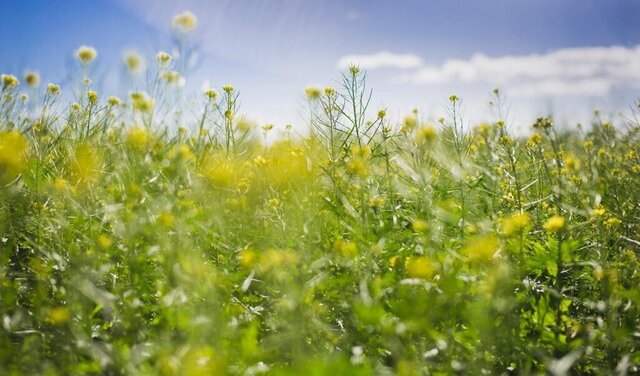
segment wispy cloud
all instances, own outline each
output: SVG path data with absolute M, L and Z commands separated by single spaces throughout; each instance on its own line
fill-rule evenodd
M 388 66 L 408 69 L 396 82 L 417 84 L 482 83 L 509 88 L 512 95 L 526 96 L 573 95 L 604 96 L 613 88 L 617 86 L 640 87 L 640 45 L 630 48 L 618 46 L 604 47 L 570 48 L 557 50 L 546 54 L 512 55 L 497 57 L 490 57 L 480 53 L 474 55 L 468 59 L 449 59 L 439 66 L 422 65 L 420 58 L 415 55 L 395 55 L 384 52 L 376 54 L 342 58 L 339 62 L 340 66 L 350 59 L 360 61 L 363 68 L 372 69 Z
M 346 68 L 352 64 L 359 65 L 360 68 L 365 69 L 391 68 L 404 69 L 415 69 L 424 66 L 419 56 L 412 54 L 395 54 L 387 51 L 383 51 L 374 54 L 366 55 L 351 55 L 343 56 L 338 62 L 338 67 L 342 69 Z

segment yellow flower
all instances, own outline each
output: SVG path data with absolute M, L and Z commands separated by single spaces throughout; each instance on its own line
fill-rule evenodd
M 358 256 L 358 249 L 357 244 L 351 241 L 341 238 L 340 238 L 335 241 L 333 246 L 334 250 L 338 251 L 341 255 L 348 258 L 352 258 Z
M 158 223 L 159 223 L 165 227 L 170 228 L 174 226 L 175 220 L 175 219 L 171 212 L 167 211 L 163 211 L 158 215 L 157 219 Z
M 212 101 L 214 101 L 217 99 L 218 95 L 217 91 L 213 90 L 215 89 L 208 89 L 204 90 L 204 93 L 205 97 L 206 97 Z
M 417 125 L 417 118 L 414 116 L 407 116 L 406 118 L 405 116 L 401 130 L 403 132 L 408 132 L 414 129 Z
M 428 222 L 424 220 L 417 219 L 413 221 L 412 226 L 413 230 L 418 233 L 424 233 L 428 231 L 429 230 L 429 226 Z
M 600 204 L 599 204 L 593 209 L 592 214 L 595 217 L 599 217 L 603 216 L 606 212 L 606 209 Z
M 435 140 L 437 135 L 436 130 L 435 128 L 429 125 L 425 125 L 418 130 L 416 136 L 417 140 L 422 143 L 429 143 Z
M 154 105 L 154 101 L 149 96 L 146 92 L 141 91 L 137 92 L 134 92 L 130 94 L 132 105 L 133 108 L 141 112 L 149 112 L 153 111 Z
M 143 128 L 139 127 L 134 127 L 127 133 L 126 138 L 126 142 L 133 148 L 139 150 L 145 150 L 149 141 L 149 135 L 147 130 Z
M 559 215 L 555 215 L 548 219 L 548 220 L 543 226 L 548 232 L 557 233 L 561 231 L 565 228 L 566 223 L 565 218 Z
M 47 86 L 47 92 L 52 95 L 56 95 L 59 94 L 60 90 L 60 86 L 52 83 L 49 83 Z
M 179 83 L 181 76 L 178 71 L 166 71 L 161 74 L 161 78 L 167 82 L 169 84 Z
M 98 95 L 95 91 L 91 90 L 90 89 L 87 93 L 87 97 L 88 99 L 90 104 L 96 104 L 98 100 Z
M 86 144 L 79 144 L 74 151 L 74 158 L 72 167 L 75 176 L 81 184 L 89 184 L 96 180 L 101 168 L 102 161 L 99 154 L 97 154 L 95 149 Z
M 7 74 L 3 74 L 0 76 L 1 78 L 2 84 L 2 88 L 3 90 L 7 89 L 11 89 L 16 87 L 19 85 L 19 81 L 15 76 Z
M 614 217 L 610 217 L 603 222 L 603 225 L 607 228 L 612 228 L 617 226 L 623 222 L 619 219 Z
M 108 235 L 104 234 L 100 234 L 96 239 L 98 244 L 101 248 L 105 249 L 110 248 L 113 243 L 113 241 Z
M 144 71 L 146 67 L 146 63 L 143 57 L 137 53 L 132 51 L 125 54 L 124 57 L 124 63 L 129 71 L 132 73 L 139 73 Z
M 379 208 L 383 206 L 385 201 L 385 198 L 382 196 L 374 196 L 376 197 L 372 197 L 369 201 L 369 206 L 372 208 Z
M 436 264 L 429 257 L 423 256 L 416 256 L 414 257 L 407 258 L 406 263 L 406 272 L 408 277 L 413 278 L 417 278 L 426 279 L 432 277 L 436 270 Z
M 491 260 L 495 254 L 498 250 L 500 245 L 498 239 L 493 236 L 487 236 L 483 237 L 477 237 L 470 240 L 467 245 L 461 252 L 466 255 L 470 261 L 475 262 L 482 262 Z
M 83 64 L 88 64 L 92 62 L 97 56 L 97 51 L 92 47 L 83 45 L 77 49 L 75 55 L 78 60 Z
M 71 317 L 71 313 L 67 308 L 63 307 L 56 307 L 49 310 L 47 317 L 47 321 L 55 325 L 65 324 Z
M 502 233 L 508 236 L 519 233 L 525 229 L 529 225 L 531 221 L 531 216 L 527 213 L 515 213 L 501 220 L 501 229 Z
M 25 76 L 25 81 L 29 86 L 34 87 L 38 86 L 40 81 L 40 78 L 37 72 L 28 72 Z
M 157 64 L 162 68 L 167 67 L 170 62 L 172 59 L 171 55 L 163 51 L 161 51 L 157 53 L 156 58 Z
M 114 96 L 110 96 L 108 99 L 108 104 L 111 106 L 119 106 L 123 103 L 122 102 L 119 97 Z
M 243 249 L 239 252 L 237 257 L 240 264 L 242 266 L 246 268 L 250 268 L 253 267 L 256 262 L 258 257 L 256 253 L 253 249 L 248 248 L 244 248 L 246 249 Z
M 321 93 L 320 89 L 315 87 L 307 87 L 305 90 L 305 94 L 309 100 L 316 100 L 320 97 Z
M 173 29 L 177 30 L 184 33 L 191 31 L 197 27 L 197 18 L 191 11 L 185 11 L 173 17 L 172 25 Z
M 20 132 L 13 130 L 15 131 L 5 131 L 0 133 L 0 182 L 7 182 L 14 179 L 25 169 L 27 164 L 26 153 L 28 145 L 26 140 Z
M 279 199 L 275 198 L 271 199 L 270 198 L 267 202 L 268 206 L 273 210 L 275 210 L 279 208 L 281 204 L 281 202 Z

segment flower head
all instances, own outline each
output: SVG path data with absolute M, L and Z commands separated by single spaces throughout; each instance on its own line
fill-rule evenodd
M 315 87 L 310 86 L 305 89 L 305 94 L 309 100 L 315 100 L 319 98 L 321 94 L 321 90 L 316 87 Z
M 172 56 L 164 51 L 159 51 L 156 56 L 157 65 L 163 68 L 167 66 L 171 62 L 172 58 Z
M 127 52 L 124 57 L 124 62 L 127 68 L 130 72 L 135 74 L 143 72 L 146 68 L 146 64 L 145 60 L 142 56 L 135 52 Z
M 557 233 L 562 231 L 565 227 L 566 223 L 565 218 L 559 215 L 555 215 L 548 219 L 548 220 L 543 226 L 548 232 Z
M 83 45 L 76 50 L 75 55 L 78 60 L 83 64 L 88 64 L 92 62 L 97 56 L 97 52 L 94 48 L 89 46 Z
M 58 95 L 60 91 L 60 89 L 59 85 L 51 83 L 50 82 L 47 86 L 47 92 L 52 95 Z
M 95 91 L 91 90 L 90 89 L 87 93 L 87 97 L 90 104 L 96 104 L 98 100 L 98 95 Z
M 38 86 L 40 82 L 40 78 L 38 73 L 36 72 L 28 72 L 25 76 L 25 81 L 29 86 L 34 87 Z
M 2 85 L 2 89 L 11 89 L 17 87 L 19 84 L 19 80 L 13 75 L 6 74 L 2 74 L 1 77 Z
M 173 29 L 181 32 L 186 33 L 196 28 L 197 26 L 197 18 L 191 11 L 185 11 L 173 17 L 172 25 Z

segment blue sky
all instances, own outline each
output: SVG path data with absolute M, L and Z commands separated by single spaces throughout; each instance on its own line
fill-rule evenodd
M 367 68 L 370 86 L 374 89 L 374 107 L 388 107 L 390 114 L 400 117 L 414 106 L 423 110 L 427 117 L 439 117 L 449 94 L 455 93 L 464 98 L 468 118 L 479 121 L 489 117 L 486 107 L 489 91 L 496 86 L 503 88 L 511 105 L 514 123 L 525 124 L 537 115 L 553 112 L 558 116 L 575 119 L 588 116 L 589 110 L 596 106 L 613 113 L 626 109 L 640 93 L 640 89 L 640 7 L 638 0 L 502 0 L 370 1 L 248 0 L 83 0 L 43 1 L 1 0 L 0 5 L 0 71 L 21 75 L 28 69 L 39 71 L 45 81 L 64 82 L 72 62 L 73 51 L 82 44 L 93 45 L 99 53 L 97 74 L 112 78 L 122 64 L 122 53 L 132 48 L 152 58 L 157 50 L 171 50 L 171 19 L 178 12 L 190 9 L 198 18 L 198 28 L 193 32 L 192 41 L 199 43 L 201 65 L 187 76 L 188 88 L 200 88 L 206 82 L 214 86 L 232 83 L 240 90 L 244 110 L 262 122 L 300 123 L 303 103 L 302 91 L 308 85 L 334 85 L 341 66 L 351 60 Z

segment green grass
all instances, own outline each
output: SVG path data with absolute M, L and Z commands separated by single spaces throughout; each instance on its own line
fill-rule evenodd
M 640 125 L 635 117 L 614 126 L 596 114 L 588 131 L 560 127 L 547 117 L 536 121 L 531 137 L 515 137 L 503 118 L 468 129 L 460 117 L 460 99 L 450 97 L 450 117 L 428 125 L 416 111 L 399 123 L 388 118 L 384 110 L 372 115 L 363 73 L 354 67 L 342 75 L 342 88 L 308 89 L 309 131 L 298 135 L 293 128 L 265 143 L 272 126 L 257 127 L 237 113 L 238 95 L 233 86 L 205 92 L 191 117 L 171 113 L 180 94 L 166 65 L 161 65 L 149 93 L 136 92 L 124 101 L 91 91 L 89 80 L 78 86 L 78 103 L 62 104 L 59 88 L 22 88 L 9 76 L 4 76 L 0 101 L 0 374 L 140 374 L 144 375 L 279 374 L 589 374 L 636 373 L 640 359 L 640 263 Z M 492 101 L 499 115 L 504 99 L 497 90 Z M 30 92 L 32 103 L 19 93 Z

